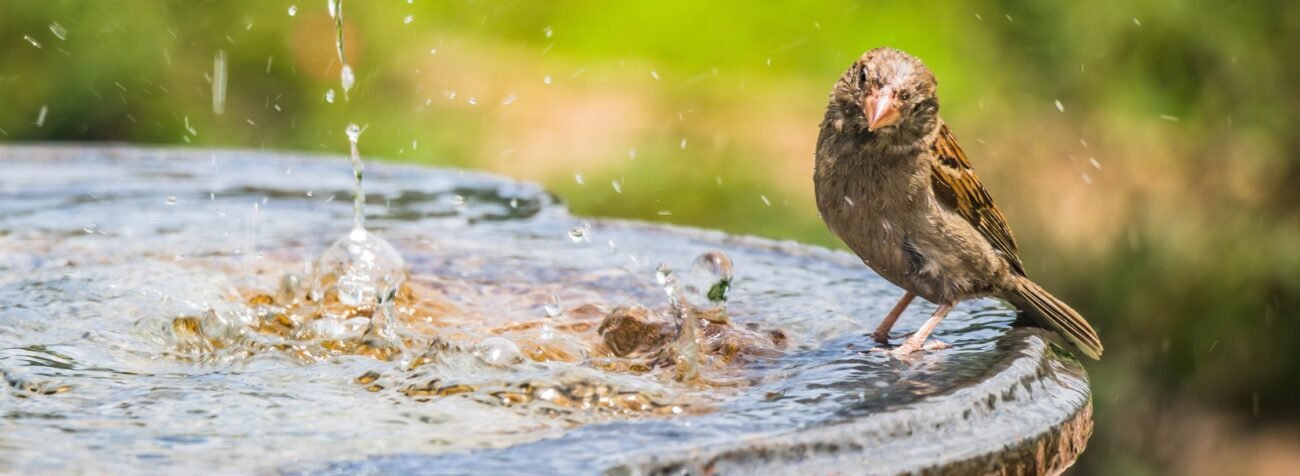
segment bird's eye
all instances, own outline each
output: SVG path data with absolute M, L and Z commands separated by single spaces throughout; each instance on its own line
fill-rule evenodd
M 865 86 L 868 82 L 868 71 L 866 67 L 864 67 L 860 70 L 859 79 L 859 84 Z
M 903 101 L 907 101 L 910 100 L 911 96 L 910 92 L 906 91 L 903 91 L 899 93 L 899 99 Z

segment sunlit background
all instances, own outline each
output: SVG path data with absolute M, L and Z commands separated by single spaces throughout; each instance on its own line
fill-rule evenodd
M 1300 95 L 1294 83 L 1300 76 L 1300 2 L 1225 2 L 1212 8 L 1168 0 L 1101 3 L 979 0 L 970 2 L 724 1 L 589 2 L 349 0 L 345 6 L 346 47 L 358 81 L 349 99 L 325 97 L 340 77 L 326 1 L 40 1 L 4 0 L 0 2 L 0 141 L 112 141 L 206 147 L 345 152 L 347 122 L 367 125 L 360 148 L 373 160 L 480 169 L 546 184 L 578 214 L 661 221 L 840 247 L 817 218 L 810 178 L 816 130 L 832 83 L 864 50 L 888 44 L 921 57 L 939 76 L 942 112 L 1015 229 L 1030 274 L 1086 314 L 1106 342 L 1106 360 L 1087 363 L 1093 379 L 1097 430 L 1075 471 L 1082 474 L 1276 474 L 1300 468 L 1300 312 Z M 228 75 L 224 114 L 214 113 L 212 80 L 217 56 L 224 55 Z

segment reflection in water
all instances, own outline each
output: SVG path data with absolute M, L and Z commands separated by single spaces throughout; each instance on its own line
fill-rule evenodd
M 554 472 L 595 471 L 634 457 L 829 424 L 925 401 L 942 403 L 1007 366 L 1022 365 L 1035 330 L 1009 330 L 1013 315 L 987 302 L 967 303 L 952 314 L 936 333 L 954 348 L 901 362 L 874 353 L 865 332 L 892 304 L 897 292 L 847 255 L 702 232 L 671 231 L 643 225 L 594 222 L 585 231 L 601 238 L 593 243 L 571 241 L 566 234 L 581 224 L 535 187 L 467 173 L 387 166 L 368 171 L 369 226 L 380 231 L 405 260 L 406 278 L 385 301 L 312 292 L 318 257 L 352 216 L 345 197 L 351 181 L 338 162 L 259 154 L 123 149 L 0 148 L 0 154 L 0 310 L 0 469 L 22 472 L 112 472 L 195 470 L 244 472 L 327 468 L 320 465 L 390 455 L 394 458 L 328 468 L 346 472 L 437 468 L 445 473 L 527 467 Z M 1065 384 L 1042 407 L 1076 408 L 1089 394 L 1073 362 L 1052 360 L 1035 372 Z M 693 321 L 694 374 L 682 375 L 681 328 Z M 679 287 L 669 300 L 655 275 L 661 262 Z M 930 310 L 923 306 L 904 316 L 901 329 L 916 327 Z M 1020 429 L 987 428 L 989 440 Z M 410 455 L 442 455 L 436 464 Z M 616 252 L 597 243 L 617 241 Z

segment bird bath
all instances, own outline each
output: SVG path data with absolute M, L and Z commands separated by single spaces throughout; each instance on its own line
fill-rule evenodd
M 1083 368 L 1033 329 L 1011 327 L 1014 314 L 993 300 L 960 305 L 935 333 L 953 348 L 899 360 L 877 352 L 867 333 L 900 294 L 846 253 L 795 244 L 659 225 L 574 218 L 547 193 L 531 185 L 469 172 L 375 164 L 367 170 L 368 226 L 401 253 L 410 274 L 385 309 L 344 309 L 335 301 L 307 297 L 317 259 L 351 224 L 349 165 L 345 159 L 256 152 L 93 147 L 0 146 L 0 374 L 0 472 L 74 472 L 505 473 L 611 474 L 784 472 L 893 473 L 1052 472 L 1068 467 L 1083 449 L 1092 430 L 1090 392 Z M 700 348 L 682 345 L 662 280 L 690 281 L 697 256 L 721 250 L 734 264 L 726 315 L 693 316 Z M 898 330 L 915 329 L 929 309 L 925 303 L 901 319 Z M 678 272 L 656 272 L 662 262 Z

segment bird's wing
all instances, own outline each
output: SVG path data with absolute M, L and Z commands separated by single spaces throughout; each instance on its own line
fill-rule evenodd
M 937 200 L 963 217 L 998 251 L 1019 274 L 1026 275 L 1018 255 L 1018 247 L 1003 215 L 994 203 L 992 198 L 979 180 L 965 154 L 946 125 L 941 125 L 940 133 L 931 147 L 936 159 L 932 166 L 932 186 Z

